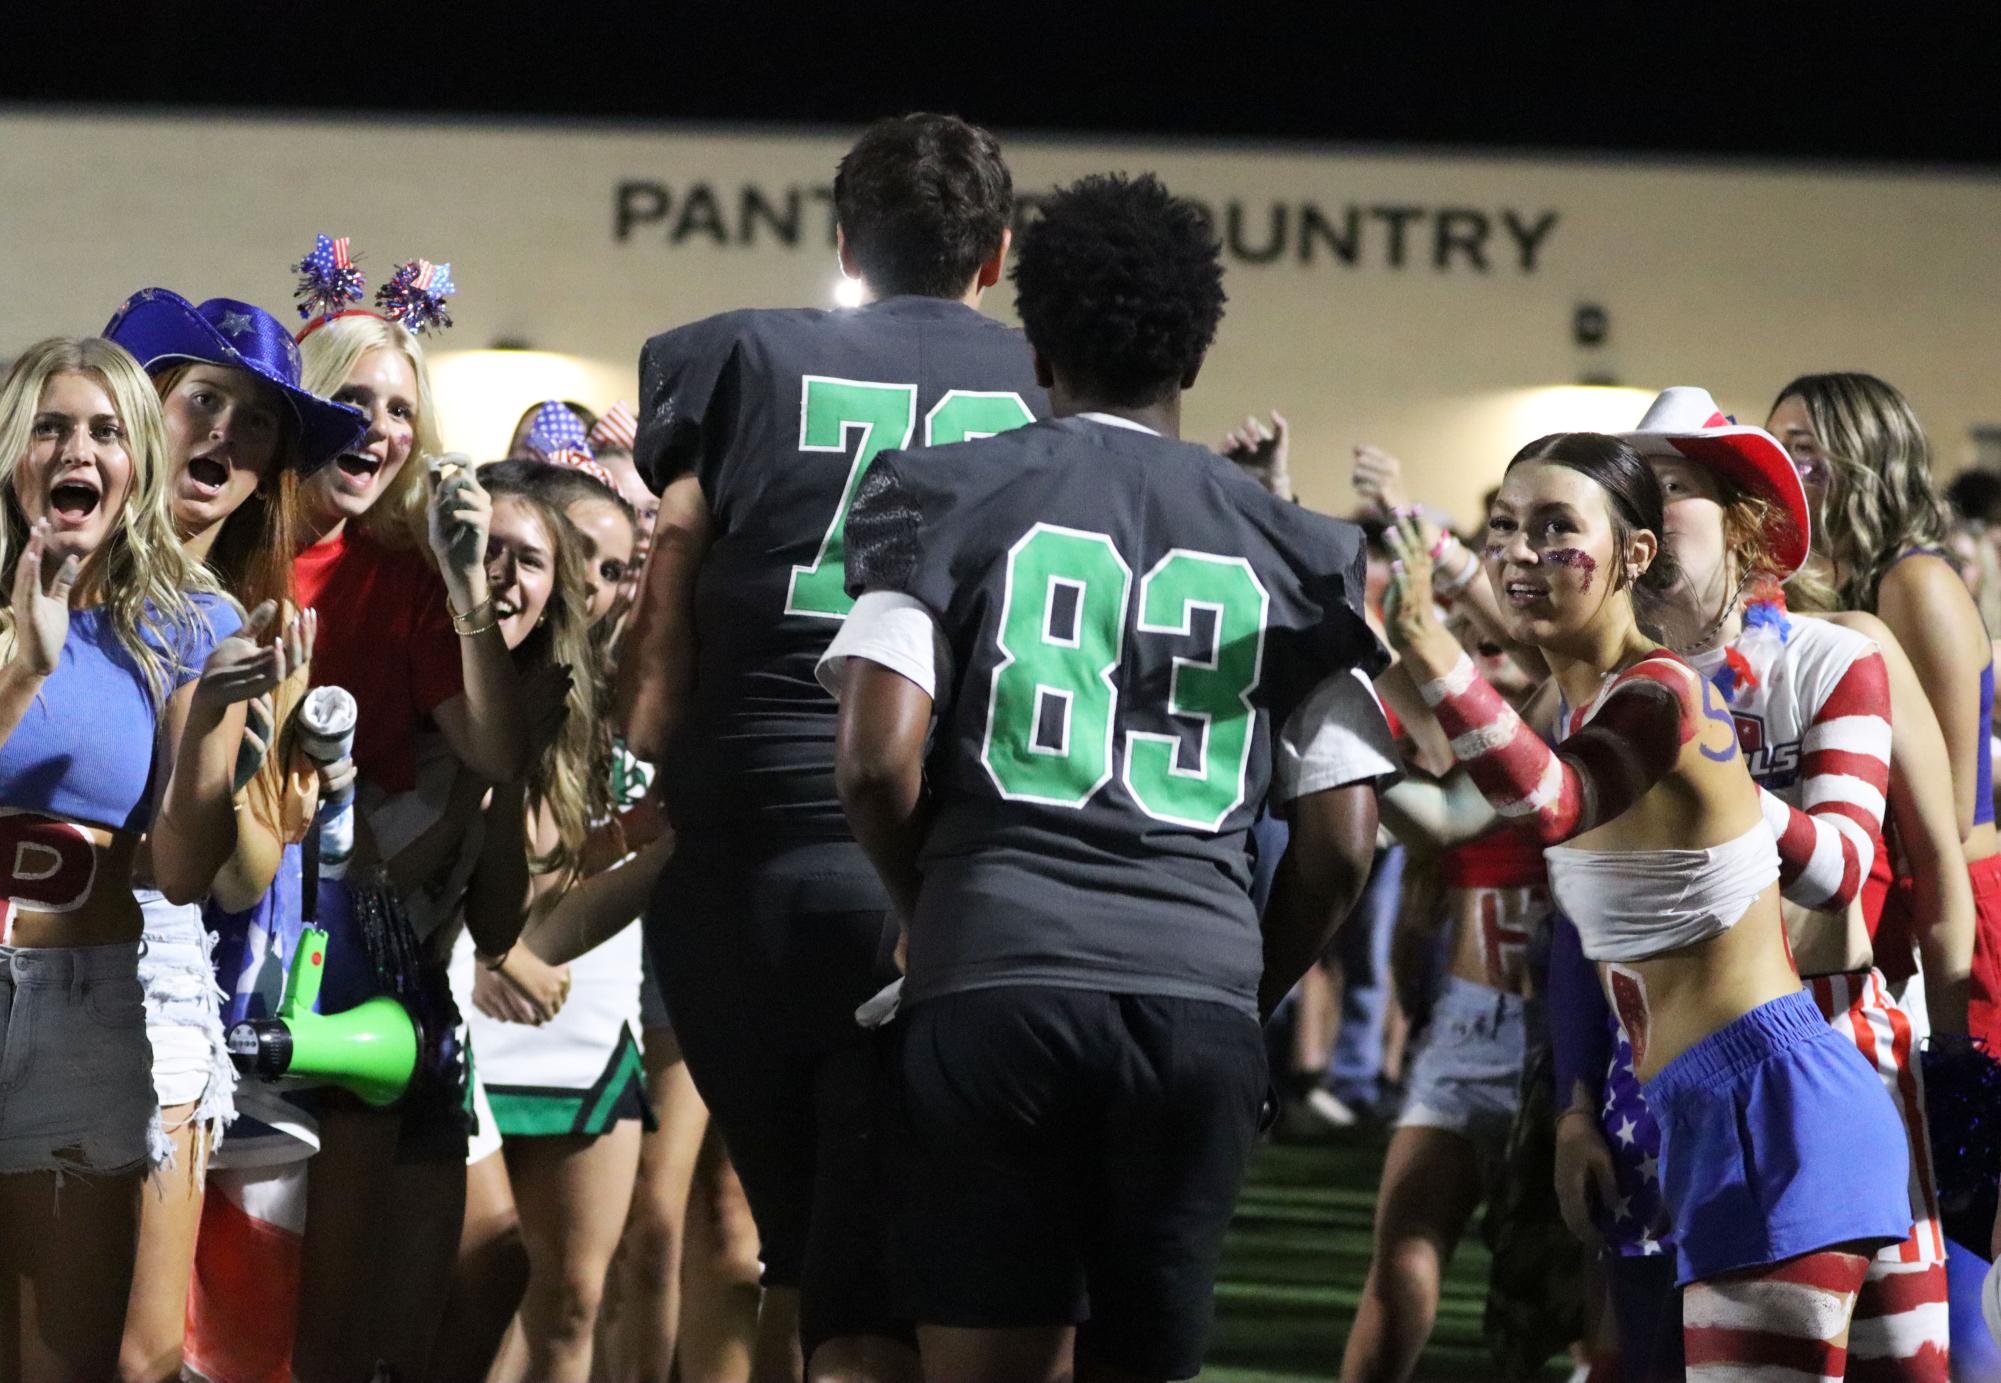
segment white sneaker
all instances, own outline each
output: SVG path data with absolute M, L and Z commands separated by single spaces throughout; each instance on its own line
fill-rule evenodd
M 899 977 L 857 1008 L 854 1021 L 863 1029 L 874 1029 L 884 1026 L 894 1018 L 899 1010 L 903 977 Z
M 1277 1135 L 1282 1141 L 1299 1142 L 1314 1142 L 1324 1140 L 1338 1131 L 1352 1128 L 1358 1121 L 1353 1110 L 1330 1092 L 1316 1087 L 1301 1098 L 1287 1103 L 1276 1130 Z
M 1357 1125 L 1358 1117 L 1355 1111 L 1337 1096 L 1323 1087 L 1314 1087 L 1307 1095 L 1302 1103 L 1328 1128 L 1349 1128 Z

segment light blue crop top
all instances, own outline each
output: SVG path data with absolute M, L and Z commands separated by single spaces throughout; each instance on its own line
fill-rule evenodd
M 115 636 L 108 614 L 101 606 L 72 611 L 68 636 L 57 664 L 20 724 L 0 747 L 0 806 L 131 832 L 145 831 L 151 823 L 157 720 L 141 669 Z M 235 605 L 225 597 L 196 593 L 196 629 L 177 631 L 173 643 L 148 624 L 147 643 L 169 656 L 169 688 L 177 688 L 196 677 L 216 643 L 236 632 L 242 623 Z

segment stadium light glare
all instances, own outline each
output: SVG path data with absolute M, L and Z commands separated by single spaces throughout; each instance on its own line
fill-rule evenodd
M 578 399 L 601 411 L 619 399 L 633 399 L 635 387 L 631 362 L 615 363 L 586 357 L 532 349 L 511 348 L 436 352 L 428 358 L 440 436 L 446 450 L 464 452 L 480 463 L 504 458 L 518 417 L 530 406 L 545 399 Z

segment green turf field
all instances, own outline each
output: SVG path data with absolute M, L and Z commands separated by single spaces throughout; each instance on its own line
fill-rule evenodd
M 1258 1150 L 1225 1252 L 1217 1290 L 1217 1324 L 1203 1378 L 1218 1383 L 1286 1383 L 1337 1378 L 1343 1345 L 1368 1266 L 1372 1220 L 1384 1140 L 1379 1135 L 1322 1147 L 1264 1146 Z M 1489 1260 L 1476 1229 L 1462 1242 L 1448 1278 L 1436 1329 L 1416 1374 L 1419 1381 L 1489 1379 L 1496 1375 L 1481 1339 L 1480 1326 Z M 1546 1376 L 1561 1380 L 1569 1371 L 1553 1366 Z

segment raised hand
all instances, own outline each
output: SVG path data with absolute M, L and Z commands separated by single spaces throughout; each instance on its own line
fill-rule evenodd
M 1354 463 L 1351 482 L 1358 495 L 1374 503 L 1387 514 L 1408 507 L 1409 502 L 1398 458 L 1379 448 L 1367 444 L 1354 447 Z
M 51 525 L 45 518 L 34 525 L 16 568 L 11 607 L 16 642 L 14 657 L 23 662 L 30 673 L 45 677 L 54 670 L 68 634 L 71 594 L 80 569 L 79 559 L 73 554 L 65 558 L 44 590 L 43 565 Z
M 438 482 L 428 514 L 428 538 L 447 582 L 457 595 L 485 599 L 485 555 L 492 514 L 491 500 L 470 469 L 449 468 Z
M 294 669 L 308 660 L 315 640 L 316 616 L 312 610 L 297 611 L 279 627 L 279 603 L 269 599 L 254 609 L 238 633 L 220 641 L 206 660 L 196 684 L 195 700 L 212 711 L 236 702 L 253 700 L 272 692 Z
M 1435 642 L 1441 638 L 1451 644 L 1454 655 L 1445 666 L 1456 660 L 1458 644 L 1439 618 L 1434 591 L 1434 547 L 1440 539 L 1439 531 L 1420 516 L 1408 513 L 1399 516 L 1385 532 L 1385 541 L 1393 556 L 1390 578 L 1383 602 L 1383 616 L 1389 640 L 1399 653 L 1407 655 L 1426 645 L 1443 648 Z
M 1290 500 L 1293 494 L 1289 473 L 1289 423 L 1274 409 L 1269 428 L 1254 415 L 1247 416 L 1242 425 L 1229 431 L 1223 441 L 1222 452 L 1277 497 Z

